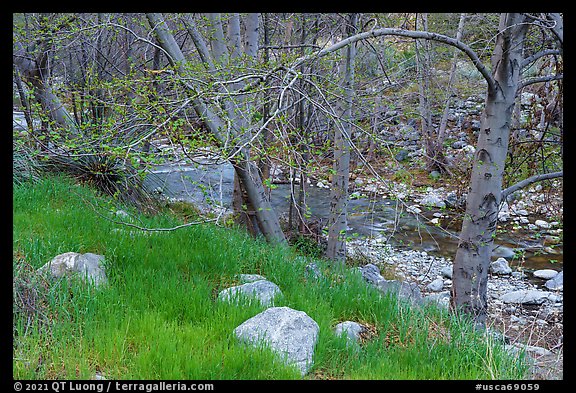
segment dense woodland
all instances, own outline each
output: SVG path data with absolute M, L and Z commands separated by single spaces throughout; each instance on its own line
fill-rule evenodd
M 13 46 L 14 106 L 24 112 L 28 129 L 15 135 L 13 146 L 15 154 L 88 180 L 122 200 L 146 207 L 148 195 L 138 186 L 147 169 L 163 160 L 155 144 L 160 138 L 180 147 L 189 159 L 214 154 L 233 165 L 236 177 L 235 202 L 236 222 L 271 243 L 288 243 L 296 235 L 312 232 L 306 205 L 307 179 L 322 174 L 331 182 L 331 217 L 325 225 L 327 258 L 337 264 L 346 261 L 347 204 L 351 178 L 360 168 L 383 183 L 409 170 L 442 178 L 442 182 L 460 184 L 465 199 L 459 247 L 454 259 L 452 307 L 473 315 L 479 325 L 485 324 L 487 301 L 486 288 L 499 206 L 513 192 L 534 183 L 562 177 L 563 155 L 563 14 L 508 13 L 498 14 L 404 13 L 314 13 L 224 13 L 156 14 L 107 13 L 91 14 L 27 13 L 14 15 Z M 281 225 L 278 212 L 271 208 L 269 195 L 273 190 L 270 174 L 272 166 L 281 164 L 289 169 L 291 179 L 295 179 L 288 227 Z M 405 170 L 398 161 L 395 133 L 415 132 L 422 154 L 417 166 Z M 449 157 L 446 152 L 458 132 L 467 134 L 476 150 L 468 159 Z M 477 120 L 464 113 L 456 117 L 449 112 L 473 95 L 483 100 Z M 523 97 L 535 97 L 528 104 L 520 105 Z

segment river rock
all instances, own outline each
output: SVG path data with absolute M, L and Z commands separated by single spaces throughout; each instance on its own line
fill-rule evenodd
M 285 307 L 271 307 L 244 322 L 234 330 L 234 334 L 240 341 L 256 345 L 264 343 L 275 352 L 279 354 L 286 363 L 296 365 L 300 370 L 303 377 L 313 364 L 313 355 L 319 332 L 319 325 L 304 312 Z
M 420 200 L 420 204 L 426 206 L 436 207 L 440 208 L 444 208 L 447 206 L 446 205 L 443 199 L 439 196 L 433 193 L 431 193 L 426 195 Z
M 445 266 L 441 268 L 440 272 L 443 277 L 447 278 L 452 279 L 453 272 L 453 268 L 450 264 L 450 266 Z
M 517 343 L 512 344 L 506 344 L 505 349 L 510 353 L 515 354 L 519 353 L 524 352 L 528 353 L 535 357 L 554 356 L 553 352 L 550 351 L 545 348 L 537 346 L 532 346 L 525 344 Z
M 91 253 L 82 254 L 74 252 L 69 252 L 58 255 L 39 269 L 38 272 L 42 274 L 49 273 L 51 277 L 56 278 L 77 276 L 86 282 L 99 286 L 107 282 L 107 278 L 105 273 L 104 260 L 104 256 Z
M 533 272 L 534 277 L 541 278 L 541 279 L 550 280 L 554 278 L 558 273 L 557 271 L 550 269 L 541 269 Z
M 531 305 L 538 305 L 544 303 L 546 300 L 551 299 L 552 294 L 549 292 L 538 290 L 530 289 L 528 290 L 519 290 L 507 293 L 501 296 L 499 299 L 505 303 L 517 303 Z
M 376 286 L 379 290 L 385 294 L 390 293 L 396 293 L 399 299 L 407 300 L 415 304 L 420 304 L 422 300 L 422 295 L 420 290 L 418 284 L 411 282 L 402 281 L 394 280 L 387 280 L 385 279 L 378 282 Z
M 422 299 L 426 302 L 430 302 L 439 306 L 447 309 L 449 308 L 451 295 L 450 291 L 442 291 L 444 292 L 435 293 L 428 295 Z
M 380 270 L 375 264 L 368 264 L 357 269 L 361 272 L 363 278 L 369 283 L 385 294 L 388 293 L 396 293 L 400 299 L 408 300 L 414 303 L 419 303 L 422 299 L 421 291 L 416 283 L 403 282 L 396 280 L 387 280 L 380 274 Z
M 547 222 L 543 220 L 536 220 L 534 223 L 536 226 L 542 229 L 550 229 L 551 225 Z
M 368 264 L 366 265 L 357 269 L 361 272 L 363 278 L 369 283 L 375 285 L 377 285 L 379 281 L 384 280 L 384 277 L 380 274 L 380 270 L 376 265 L 372 264 Z
M 519 280 L 522 279 L 526 278 L 528 276 L 522 271 L 513 271 L 511 274 L 512 277 Z
M 218 296 L 218 300 L 225 301 L 237 301 L 241 296 L 245 297 L 254 298 L 263 305 L 268 306 L 273 304 L 273 301 L 276 296 L 282 294 L 281 289 L 275 284 L 266 280 L 257 280 L 259 281 L 250 282 L 241 285 L 228 288 L 220 292 Z
M 466 200 L 465 196 L 459 196 L 454 192 L 452 191 L 447 194 L 444 198 L 444 203 L 449 207 L 454 208 L 461 207 L 465 205 Z
M 416 205 L 412 205 L 408 207 L 407 206 L 406 211 L 410 213 L 417 214 L 421 213 L 422 210 Z
M 454 149 L 461 149 L 468 144 L 464 141 L 460 140 L 453 142 L 451 146 Z
M 503 275 L 511 274 L 512 270 L 509 266 L 507 260 L 501 257 L 491 263 L 490 266 L 490 272 L 494 274 Z
M 546 281 L 545 285 L 547 289 L 554 290 L 563 291 L 563 271 L 561 271 L 551 279 L 547 281 Z
M 441 292 L 444 286 L 444 281 L 442 278 L 438 278 L 429 283 L 426 288 L 430 291 L 435 292 Z

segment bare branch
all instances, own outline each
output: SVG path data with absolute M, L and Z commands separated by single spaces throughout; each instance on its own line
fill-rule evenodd
M 563 74 L 558 74 L 556 75 L 550 75 L 531 78 L 529 78 L 519 82 L 518 89 L 518 91 L 523 88 L 529 85 L 537 83 L 547 82 L 555 80 L 559 80 L 563 79 Z
M 521 67 L 524 68 L 536 60 L 542 57 L 550 55 L 559 55 L 561 54 L 560 50 L 554 49 L 548 49 L 536 53 L 524 59 L 522 63 Z
M 563 177 L 563 170 L 558 172 L 553 172 L 544 174 L 540 174 L 532 176 L 517 183 L 501 191 L 501 200 L 506 200 L 509 195 L 518 190 L 526 187 L 529 185 L 539 181 L 556 178 L 559 177 Z
M 476 53 L 467 45 L 460 41 L 448 36 L 431 32 L 419 31 L 412 31 L 394 28 L 381 28 L 352 36 L 338 42 L 328 47 L 309 55 L 298 58 L 291 67 L 295 68 L 304 62 L 327 55 L 355 42 L 381 36 L 389 35 L 407 37 L 417 39 L 434 40 L 449 45 L 453 46 L 464 52 L 471 60 L 474 65 L 487 82 L 490 90 L 495 90 L 495 82 L 490 72 L 481 61 Z
M 266 49 L 294 49 L 310 47 L 316 49 L 320 49 L 322 48 L 318 45 L 314 44 L 294 44 L 292 45 L 273 45 L 261 46 L 257 49 L 259 50 Z

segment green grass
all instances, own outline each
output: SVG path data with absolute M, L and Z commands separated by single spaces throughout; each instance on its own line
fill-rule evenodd
M 13 359 L 13 376 L 17 379 L 92 379 L 97 371 L 112 379 L 301 379 L 299 371 L 280 362 L 272 352 L 264 348 L 248 348 L 233 337 L 233 328 L 265 309 L 262 305 L 242 303 L 238 306 L 214 301 L 219 291 L 237 283 L 235 276 L 240 273 L 257 273 L 265 276 L 281 288 L 283 295 L 275 304 L 304 311 L 318 323 L 320 331 L 312 369 L 305 379 L 521 379 L 526 371 L 525 364 L 509 357 L 502 348 L 475 333 L 468 323 L 434 307 L 413 308 L 400 304 L 393 296 L 381 296 L 350 269 L 336 269 L 321 260 L 316 261 L 326 277 L 315 281 L 307 278 L 305 267 L 311 260 L 286 247 L 273 247 L 238 230 L 210 225 L 196 225 L 169 232 L 144 232 L 103 219 L 103 214 L 116 219 L 109 211 L 113 202 L 60 176 L 15 186 L 13 196 L 13 263 L 15 294 L 26 294 L 33 304 L 24 310 L 15 299 Z M 74 281 L 42 282 L 32 272 L 59 254 L 70 251 L 105 255 L 109 285 L 97 290 Z M 345 320 L 356 320 L 371 326 L 372 334 L 357 347 L 347 346 L 345 340 L 331 333 L 335 324 Z M 183 223 L 171 213 L 152 216 L 138 215 L 138 224 L 150 227 L 169 227 Z

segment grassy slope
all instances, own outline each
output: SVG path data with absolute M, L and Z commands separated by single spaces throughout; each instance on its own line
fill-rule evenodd
M 95 196 L 93 192 L 62 179 L 49 179 L 37 185 L 14 188 L 13 265 L 15 278 L 25 278 L 24 265 L 38 268 L 58 254 L 71 251 L 105 254 L 110 284 L 105 290 L 95 291 L 80 285 L 63 282 L 49 285 L 37 302 L 36 310 L 51 321 L 41 329 L 28 326 L 26 317 L 15 318 L 14 353 L 14 379 L 42 378 L 91 379 L 97 371 L 112 379 L 300 379 L 299 371 L 277 361 L 272 353 L 264 349 L 248 349 L 234 339 L 232 332 L 235 327 L 265 309 L 258 305 L 233 306 L 214 301 L 219 291 L 236 283 L 235 275 L 239 273 L 259 273 L 276 283 L 284 294 L 275 304 L 304 311 L 320 325 L 320 332 L 313 369 L 306 378 L 366 379 L 521 379 L 525 367 L 505 356 L 500 346 L 495 347 L 470 332 L 468 325 L 434 308 L 416 309 L 398 305 L 394 298 L 380 296 L 378 292 L 365 284 L 359 275 L 348 270 L 338 271 L 317 260 L 327 279 L 315 281 L 306 280 L 305 267 L 309 261 L 286 248 L 276 247 L 251 239 L 240 231 L 208 225 L 198 225 L 170 232 L 143 232 L 105 220 L 94 211 L 91 204 L 98 203 L 100 213 L 107 211 L 111 200 Z M 332 333 L 333 325 L 344 320 L 355 320 L 369 324 L 374 334 L 357 349 Z M 139 215 L 140 225 L 151 227 L 168 227 L 180 223 L 176 217 L 165 215 L 150 217 Z

